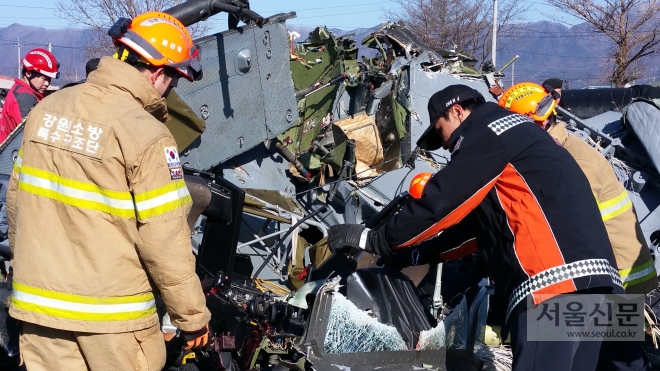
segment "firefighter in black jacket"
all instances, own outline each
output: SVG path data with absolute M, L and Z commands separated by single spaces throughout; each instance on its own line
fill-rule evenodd
M 611 246 L 596 203 L 586 178 L 573 158 L 529 118 L 510 112 L 493 103 L 487 103 L 479 92 L 464 85 L 452 85 L 434 94 L 428 104 L 431 125 L 416 144 L 424 150 L 434 150 L 442 147 L 452 152 L 451 162 L 428 181 L 421 199 L 413 200 L 380 230 L 370 230 L 361 225 L 338 225 L 330 228 L 328 243 L 332 252 L 363 251 L 380 255 L 386 260 L 400 250 L 433 238 L 470 215 L 475 224 L 479 255 L 498 291 L 509 297 L 505 323 L 511 334 L 514 371 L 531 370 L 595 370 L 601 342 L 595 341 L 559 341 L 537 342 L 527 341 L 526 299 L 530 294 L 535 304 L 541 303 L 543 294 L 584 293 L 624 293 Z M 453 249 L 452 255 L 456 257 L 474 252 L 474 242 Z

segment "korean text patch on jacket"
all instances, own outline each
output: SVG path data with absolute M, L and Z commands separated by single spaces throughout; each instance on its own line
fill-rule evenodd
M 140 330 L 158 323 L 154 294 L 160 293 L 175 326 L 186 331 L 195 331 L 206 325 L 210 317 L 195 269 L 186 217 L 190 209 L 191 199 L 183 180 L 175 141 L 162 122 L 166 119 L 165 103 L 153 86 L 134 67 L 107 56 L 84 83 L 49 96 L 33 109 L 26 122 L 22 148 L 12 174 L 7 198 L 10 242 L 14 258 L 13 291 L 10 314 L 20 320 L 67 331 L 114 333 Z

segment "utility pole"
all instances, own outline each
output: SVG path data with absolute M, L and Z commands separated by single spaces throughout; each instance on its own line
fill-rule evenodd
M 18 77 L 20 80 L 21 76 L 21 60 L 20 41 L 20 35 L 17 39 L 17 48 L 18 72 Z
M 516 62 L 512 63 L 512 67 L 511 80 L 511 84 L 512 86 L 515 85 L 514 80 L 515 67 L 515 63 Z
M 496 47 L 497 39 L 496 41 L 497 35 L 497 12 L 498 14 L 497 5 L 497 0 L 494 0 L 493 15 L 493 25 L 492 46 L 492 60 L 494 68 L 496 65 Z

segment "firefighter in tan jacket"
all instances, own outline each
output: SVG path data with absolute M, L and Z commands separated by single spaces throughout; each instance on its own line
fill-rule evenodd
M 210 317 L 195 269 L 186 217 L 190 209 L 191 199 L 184 182 L 175 141 L 163 123 L 168 118 L 163 95 L 182 76 L 192 81 L 202 75 L 197 53 L 187 30 L 179 21 L 164 13 L 149 12 L 130 20 L 120 20 L 113 36 L 120 60 L 105 56 L 86 82 L 46 98 L 32 110 L 26 123 L 22 148 L 16 161 L 7 197 L 10 241 L 14 258 L 13 294 L 9 314 L 24 322 L 20 343 L 21 355 L 28 370 L 161 370 L 165 361 L 165 346 L 156 311 L 154 292 L 160 292 L 173 324 L 185 333 L 189 348 L 202 346 L 208 341 L 208 322 Z
M 551 136 L 571 154 L 587 177 L 599 207 L 614 253 L 624 288 L 628 294 L 647 294 L 658 287 L 658 279 L 651 253 L 645 240 L 627 192 L 616 176 L 609 162 L 597 151 L 588 144 L 577 137 L 569 134 L 563 123 L 556 123 L 553 113 L 560 96 L 549 85 L 547 89 L 537 84 L 531 83 L 520 83 L 509 88 L 498 101 L 500 105 L 515 112 L 528 115 L 549 132 Z

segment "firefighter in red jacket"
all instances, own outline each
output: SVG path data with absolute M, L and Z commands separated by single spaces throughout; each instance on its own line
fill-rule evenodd
M 43 98 L 46 91 L 50 85 L 51 79 L 55 79 L 59 78 L 59 64 L 53 54 L 46 50 L 39 47 L 28 52 L 22 60 L 22 75 L 21 79 L 16 79 L 14 84 L 7 94 L 0 116 L 0 143 L 3 142 L 27 115 L 31 108 Z

